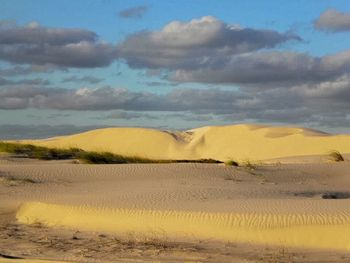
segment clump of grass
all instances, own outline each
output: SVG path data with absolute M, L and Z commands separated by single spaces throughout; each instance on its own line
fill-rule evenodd
M 334 150 L 332 151 L 328 154 L 328 156 L 330 161 L 339 162 L 345 161 L 345 160 L 342 155 L 339 151 Z
M 229 166 L 233 166 L 238 167 L 239 165 L 239 163 L 233 160 L 227 160 L 225 163 L 225 165 Z

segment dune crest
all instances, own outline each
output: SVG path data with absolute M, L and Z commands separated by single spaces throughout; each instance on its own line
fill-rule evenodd
M 210 158 L 224 161 L 229 159 L 242 160 L 264 160 L 276 158 L 296 156 L 324 155 L 331 150 L 335 150 L 345 153 L 350 153 L 350 135 L 332 135 L 309 129 L 290 127 L 277 127 L 254 125 L 233 125 L 231 126 L 209 126 L 190 130 L 182 132 L 178 131 L 174 132 L 142 128 L 113 128 L 99 129 L 73 135 L 58 137 L 42 140 L 27 140 L 21 142 L 44 146 L 64 148 L 75 147 L 90 151 L 109 151 L 117 154 L 137 156 L 154 159 L 193 159 Z

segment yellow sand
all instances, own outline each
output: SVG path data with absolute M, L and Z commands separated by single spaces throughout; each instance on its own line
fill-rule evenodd
M 16 216 L 19 222 L 27 224 L 40 222 L 49 226 L 63 226 L 80 229 L 106 232 L 147 234 L 152 233 L 157 233 L 164 237 L 183 237 L 201 239 L 210 239 L 226 241 L 252 242 L 252 243 L 315 248 L 328 248 L 350 250 L 350 214 L 329 215 L 301 214 L 266 214 L 250 213 L 250 214 L 177 211 L 162 211 L 123 209 L 96 208 L 88 206 L 78 206 L 60 205 L 37 202 L 29 202 L 21 206 Z
M 323 155 L 332 150 L 336 150 L 342 153 L 350 153 L 350 135 L 330 135 L 307 129 L 288 127 L 272 127 L 253 125 L 235 125 L 231 126 L 216 126 L 199 128 L 184 132 L 170 132 L 152 129 L 136 128 L 111 128 L 94 130 L 79 134 L 42 140 L 28 140 L 23 142 L 50 147 L 76 147 L 91 151 L 109 151 L 117 154 L 138 156 L 156 159 L 190 159 L 211 158 L 219 160 L 235 159 L 239 161 L 246 160 L 263 160 L 283 157 L 311 155 Z

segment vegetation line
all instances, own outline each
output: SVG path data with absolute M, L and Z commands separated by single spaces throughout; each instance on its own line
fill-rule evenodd
M 116 164 L 139 163 L 222 163 L 221 161 L 210 159 L 188 160 L 162 160 L 150 159 L 141 157 L 133 156 L 125 156 L 108 152 L 101 152 L 85 151 L 81 149 L 77 148 L 62 149 L 60 148 L 51 148 L 26 144 L 3 142 L 0 141 L 0 152 L 12 153 L 22 157 L 29 158 L 39 159 L 44 160 L 62 160 L 77 159 L 84 163 L 95 164 Z

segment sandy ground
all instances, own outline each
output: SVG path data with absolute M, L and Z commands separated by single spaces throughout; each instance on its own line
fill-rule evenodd
M 30 259 L 56 260 L 72 262 L 350 262 L 350 162 L 260 165 L 252 167 L 231 167 L 213 164 L 141 164 L 119 165 L 94 165 L 74 164 L 67 161 L 40 161 L 8 157 L 0 157 L 0 262 L 26 262 Z
M 255 125 L 233 125 L 229 126 L 210 126 L 184 131 L 168 131 L 140 128 L 112 128 L 93 130 L 84 133 L 41 140 L 29 140 L 23 142 L 50 147 L 59 147 L 64 148 L 75 147 L 90 151 L 107 151 L 124 155 L 144 157 L 155 159 L 193 159 L 210 158 L 223 161 L 230 159 L 241 161 L 249 160 L 256 161 L 294 156 L 325 155 L 330 151 L 337 150 L 343 154 L 350 153 L 350 135 L 332 135 L 321 132 L 303 128 L 291 127 L 279 127 Z

